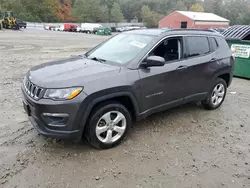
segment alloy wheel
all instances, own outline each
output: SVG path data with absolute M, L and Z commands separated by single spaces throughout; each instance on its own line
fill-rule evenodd
M 107 144 L 111 144 L 115 142 L 121 138 L 125 132 L 126 131 L 127 123 L 125 116 L 122 113 L 118 111 L 112 111 L 104 114 L 99 120 L 96 126 L 96 135 L 99 140 L 103 143 Z
M 221 83 L 219 84 L 217 84 L 214 89 L 212 93 L 211 100 L 213 105 L 216 106 L 220 105 L 224 98 L 225 94 L 225 86 Z

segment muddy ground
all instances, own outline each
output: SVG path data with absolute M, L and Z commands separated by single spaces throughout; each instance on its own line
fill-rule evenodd
M 102 151 L 92 149 L 86 142 L 75 143 L 45 138 L 39 135 L 29 122 L 22 106 L 20 87 L 24 75 L 31 67 L 48 61 L 80 54 L 95 45 L 106 39 L 106 37 L 73 33 L 62 33 L 30 29 L 18 32 L 14 31 L 0 31 L 0 147 L 0 187 L 7 188 L 33 188 L 37 187 L 46 188 L 62 187 L 83 188 L 101 187 L 106 188 L 142 188 L 146 187 L 181 188 L 218 188 L 222 187 L 233 188 L 250 188 L 250 81 L 235 78 L 229 90 L 228 95 L 223 106 L 215 111 L 207 111 L 195 104 L 188 104 L 150 117 L 143 121 L 137 123 L 125 140 L 121 145 L 113 149 Z

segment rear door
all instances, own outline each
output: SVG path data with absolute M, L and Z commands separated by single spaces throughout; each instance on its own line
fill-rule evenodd
M 186 36 L 184 37 L 185 41 L 185 45 L 187 49 L 187 53 L 185 55 L 186 62 L 187 66 L 186 77 L 187 79 L 185 87 L 185 97 L 188 98 L 196 98 L 196 99 L 200 97 L 202 99 L 208 90 L 213 70 L 211 63 L 216 61 L 216 59 L 211 56 L 211 52 L 209 42 L 209 40 L 207 36 Z

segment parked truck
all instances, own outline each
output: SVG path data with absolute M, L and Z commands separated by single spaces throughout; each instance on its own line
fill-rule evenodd
M 80 27 L 76 24 L 72 24 L 66 23 L 66 25 L 65 23 L 63 27 L 62 25 L 63 31 L 73 32 L 77 32 L 77 29 Z
M 93 31 L 97 28 L 102 28 L 102 25 L 100 24 L 86 23 L 82 23 L 80 29 L 78 31 L 83 33 L 87 33 L 90 34 L 95 32 Z

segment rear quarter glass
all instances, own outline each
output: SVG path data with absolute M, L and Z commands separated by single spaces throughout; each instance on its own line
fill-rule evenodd
M 232 52 L 232 51 L 229 46 L 225 39 L 220 37 L 216 37 L 216 39 L 218 43 L 220 52 L 221 52 L 220 56 L 224 57 L 223 58 L 227 57 L 231 57 L 233 53 Z
M 217 37 L 216 39 L 219 45 L 219 48 L 230 49 L 228 44 L 224 38 Z

